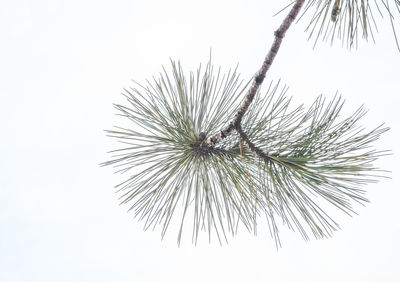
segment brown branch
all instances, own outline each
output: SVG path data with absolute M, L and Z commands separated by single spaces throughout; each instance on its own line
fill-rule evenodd
M 270 161 L 270 157 L 260 149 L 253 143 L 250 141 L 246 133 L 242 129 L 240 124 L 238 124 L 235 128 L 236 131 L 238 132 L 240 139 L 251 151 L 266 162 Z
M 203 141 L 203 146 L 212 147 L 222 139 L 230 135 L 235 128 L 241 124 L 242 119 L 264 79 L 267 71 L 268 71 L 280 47 L 283 38 L 286 32 L 298 14 L 305 1 L 306 0 L 297 0 L 279 28 L 274 32 L 275 38 L 273 43 L 260 69 L 257 73 L 251 86 L 239 110 L 234 117 L 230 123 L 218 133 L 211 137 Z

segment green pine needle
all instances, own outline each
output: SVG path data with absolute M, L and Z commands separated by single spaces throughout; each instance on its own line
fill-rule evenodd
M 397 28 L 395 23 L 400 15 L 400 1 L 396 0 L 376 0 L 372 1 L 364 0 L 357 1 L 351 0 L 313 0 L 307 1 L 300 18 L 310 14 L 309 23 L 305 31 L 309 32 L 309 39 L 314 38 L 314 47 L 319 40 L 328 40 L 332 43 L 337 39 L 349 48 L 357 47 L 360 35 L 365 40 L 371 39 L 375 43 L 374 33 L 378 31 L 379 23 L 375 17 L 379 17 L 389 19 L 391 27 L 398 50 L 400 51 L 400 47 L 397 35 Z
M 125 91 L 127 105 L 114 105 L 121 116 L 130 120 L 127 128 L 120 127 L 107 131 L 108 135 L 120 141 L 123 147 L 113 151 L 113 159 L 103 164 L 116 166 L 118 172 L 129 174 L 124 182 L 117 186 L 123 203 L 129 204 L 136 217 L 144 221 L 145 230 L 160 225 L 163 237 L 170 225 L 177 226 L 179 243 L 185 230 L 191 229 L 192 239 L 196 243 L 201 230 L 210 235 L 215 234 L 220 242 L 228 240 L 228 234 L 234 235 L 240 225 L 255 232 L 260 216 L 268 220 L 271 233 L 279 245 L 279 226 L 283 224 L 298 231 L 307 240 L 311 234 L 317 238 L 330 236 L 339 226 L 325 210 L 326 202 L 348 214 L 353 214 L 353 202 L 366 203 L 364 184 L 376 181 L 381 173 L 371 163 L 386 152 L 372 149 L 370 144 L 389 128 L 381 126 L 368 132 L 358 126 L 358 122 L 366 112 L 362 107 L 347 119 L 338 120 L 344 101 L 338 96 L 328 103 L 320 96 L 306 112 L 303 106 L 292 109 L 286 94 L 287 88 L 271 83 L 265 94 L 257 93 L 256 97 L 242 121 L 242 127 L 252 142 L 269 157 L 262 159 L 245 147 L 236 133 L 223 139 L 213 147 L 200 147 L 201 141 L 220 132 L 232 119 L 243 100 L 248 83 L 242 83 L 236 69 L 223 76 L 219 68 L 216 72 L 210 62 L 203 68 L 186 76 L 179 63 L 172 62 L 172 73 L 164 69 L 160 76 L 147 83 Z

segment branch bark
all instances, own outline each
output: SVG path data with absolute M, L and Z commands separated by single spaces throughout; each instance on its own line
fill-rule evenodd
M 241 125 L 237 125 L 235 129 L 239 135 L 240 138 L 246 145 L 250 150 L 265 162 L 268 162 L 270 159 L 271 158 L 253 143 L 250 141 L 247 135 L 243 130 L 241 127 Z
M 263 81 L 267 72 L 272 64 L 279 49 L 283 38 L 286 32 L 298 14 L 305 1 L 306 0 L 297 0 L 288 14 L 278 29 L 274 33 L 275 38 L 273 43 L 268 53 L 263 62 L 262 66 L 255 76 L 251 86 L 247 93 L 245 98 L 239 110 L 234 117 L 230 123 L 218 133 L 213 136 L 206 139 L 202 142 L 201 147 L 211 147 L 218 143 L 222 139 L 230 135 L 235 128 L 240 128 L 241 123 L 242 119 Z

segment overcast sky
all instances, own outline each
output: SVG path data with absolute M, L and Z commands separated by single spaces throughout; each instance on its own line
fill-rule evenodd
M 400 54 L 397 50 L 388 24 L 381 25 L 374 44 L 360 43 L 358 50 L 349 51 L 336 44 L 319 43 L 314 51 L 304 32 L 305 22 L 301 22 L 291 28 L 284 39 L 281 49 L 267 77 L 267 81 L 280 79 L 289 86 L 295 103 L 311 103 L 321 92 L 332 98 L 337 90 L 347 99 L 345 108 L 351 111 L 363 104 L 370 110 L 362 125 L 370 129 L 384 122 L 392 128 L 375 144 L 379 149 L 393 149 L 393 155 L 378 161 L 377 165 L 392 172 L 391 178 L 367 187 L 370 204 L 356 207 L 359 216 L 338 218 L 342 229 L 327 240 L 304 242 L 298 234 L 284 229 L 281 234 L 284 247 L 277 251 L 271 238 L 262 227 L 257 236 L 242 232 L 221 247 L 216 241 L 209 244 L 204 236 L 197 247 L 185 242 L 179 249 L 173 233 L 161 242 L 160 230 L 143 232 L 142 226 L 124 206 L 119 206 L 113 186 L 125 179 L 110 168 L 101 168 L 97 165 L 110 157 L 105 153 L 116 146 L 115 142 L 105 137 L 103 130 L 110 128 L 118 122 L 112 104 L 124 101 L 120 94 L 124 87 L 132 86 L 131 79 L 141 82 L 157 74 L 170 58 L 179 59 L 187 70 L 194 70 L 200 62 L 206 62 L 211 48 L 215 64 L 227 69 L 239 63 L 239 70 L 245 80 L 257 71 L 273 39 L 273 32 L 278 26 L 284 14 L 272 17 L 284 4 L 258 0 L 234 1 L 121 1 L 2 0 L 0 10 L 0 126 L 0 282 L 54 282 L 197 281 L 352 281 L 400 281 L 399 256 L 400 252 L 399 157 Z

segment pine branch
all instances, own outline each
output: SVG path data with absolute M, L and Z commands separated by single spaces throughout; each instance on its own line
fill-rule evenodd
M 166 70 L 156 79 L 143 86 L 125 91 L 129 106 L 115 105 L 121 116 L 133 123 L 127 127 L 107 131 L 110 136 L 119 140 L 126 147 L 113 151 L 113 158 L 102 165 L 113 165 L 122 173 L 130 173 L 126 181 L 117 186 L 123 203 L 132 203 L 130 208 L 140 220 L 145 221 L 145 230 L 161 225 L 163 237 L 171 224 L 178 227 L 178 242 L 180 242 L 187 221 L 191 216 L 193 241 L 197 242 L 201 230 L 215 234 L 220 242 L 227 241 L 227 234 L 235 235 L 240 225 L 253 232 L 257 229 L 257 218 L 264 217 L 269 221 L 271 233 L 279 246 L 279 222 L 299 231 L 306 240 L 311 234 L 317 238 L 330 236 L 339 226 L 324 209 L 327 202 L 347 214 L 353 213 L 352 202 L 366 202 L 362 185 L 376 180 L 381 173 L 372 166 L 373 161 L 387 152 L 371 150 L 369 145 L 388 129 L 382 126 L 365 133 L 357 124 L 366 111 L 361 108 L 348 118 L 337 122 L 344 101 L 337 97 L 326 106 L 320 96 L 307 112 L 302 105 L 291 109 L 290 100 L 285 95 L 287 88 L 271 83 L 264 95 L 256 94 L 252 105 L 237 128 L 238 135 L 233 134 L 223 139 L 213 147 L 202 146 L 205 136 L 217 131 L 242 106 L 237 102 L 244 98 L 247 85 L 240 81 L 235 70 L 222 77 L 219 70 L 215 75 L 210 61 L 203 73 L 200 68 L 196 74 L 190 74 L 188 82 L 180 65 L 172 62 L 172 77 Z M 242 140 L 251 150 L 245 150 L 241 145 Z
M 303 0 L 297 0 L 288 14 L 278 29 L 274 33 L 275 38 L 273 43 L 260 69 L 257 73 L 239 111 L 235 115 L 231 122 L 224 128 L 220 132 L 204 141 L 206 146 L 213 146 L 222 139 L 230 135 L 232 131 L 236 126 L 240 125 L 241 121 L 249 106 L 252 103 L 254 96 L 263 82 L 266 74 L 273 62 L 277 53 L 279 50 L 282 40 L 290 26 L 295 19 L 299 12 L 305 1 Z
M 113 158 L 102 165 L 113 165 L 121 174 L 129 173 L 126 180 L 117 186 L 123 204 L 131 203 L 130 209 L 144 224 L 145 229 L 161 226 L 161 233 L 163 237 L 172 225 L 178 229 L 178 245 L 189 220 L 192 225 L 192 241 L 196 243 L 200 232 L 208 232 L 210 241 L 213 234 L 221 241 L 227 241 L 227 234 L 235 235 L 240 226 L 256 233 L 258 217 L 264 217 L 269 222 L 270 232 L 280 246 L 279 229 L 282 224 L 300 232 L 304 239 L 309 239 L 310 234 L 317 238 L 329 237 L 339 226 L 328 211 L 326 203 L 349 215 L 355 213 L 353 204 L 367 202 L 363 186 L 368 183 L 376 182 L 383 172 L 373 166 L 373 162 L 388 152 L 372 149 L 372 144 L 388 129 L 381 125 L 367 132 L 357 124 L 366 112 L 362 106 L 347 118 L 339 120 L 344 101 L 338 96 L 328 103 L 320 96 L 307 111 L 303 105 L 292 108 L 286 94 L 287 88 L 271 82 L 264 95 L 260 95 L 259 89 L 277 53 L 283 37 L 305 1 L 298 1 L 275 34 L 275 40 L 260 70 L 255 77 L 245 84 L 240 79 L 236 69 L 223 75 L 220 69 L 215 71 L 210 60 L 204 70 L 200 67 L 196 73 L 185 74 L 180 64 L 172 61 L 172 74 L 164 68 L 159 77 L 133 88 L 124 90 L 128 105 L 115 105 L 119 114 L 129 122 L 126 126 L 107 131 L 109 136 L 117 139 L 124 147 L 113 151 Z

